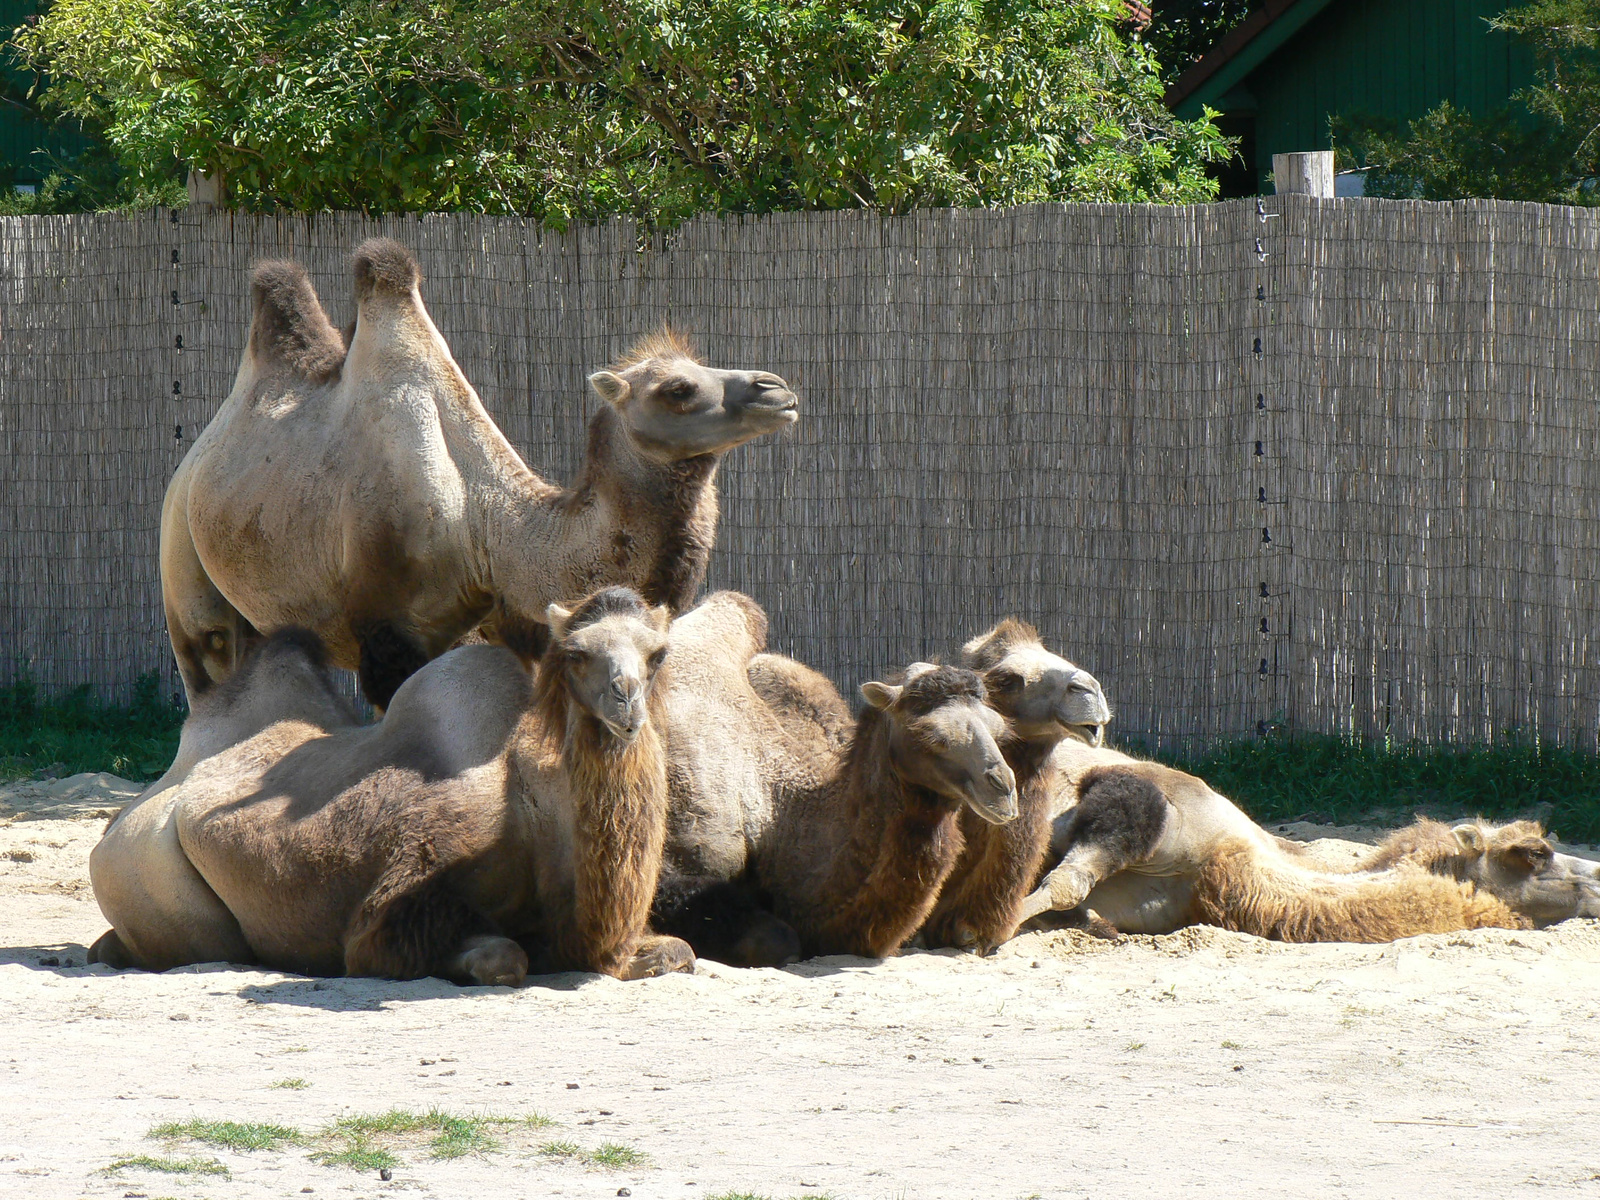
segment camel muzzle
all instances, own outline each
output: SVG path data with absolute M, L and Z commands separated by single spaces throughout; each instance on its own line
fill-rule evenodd
M 1007 824 L 1018 816 L 1020 811 L 1014 776 L 1008 767 L 1003 764 L 989 770 L 982 779 L 968 786 L 966 790 L 966 801 L 970 808 L 982 819 L 992 824 L 999 825 Z

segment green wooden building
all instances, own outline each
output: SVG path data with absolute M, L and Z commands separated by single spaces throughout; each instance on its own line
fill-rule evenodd
M 1224 196 L 1270 192 L 1272 154 L 1330 149 L 1330 117 L 1360 114 L 1403 120 L 1415 119 L 1445 100 L 1469 112 L 1484 113 L 1505 104 L 1513 92 L 1533 81 L 1533 59 L 1525 44 L 1488 28 L 1486 21 L 1511 6 L 1513 0 L 1269 0 L 1170 86 L 1166 101 L 1179 117 L 1195 118 L 1206 105 L 1221 112 L 1224 131 L 1240 138 L 1245 165 L 1223 180 Z

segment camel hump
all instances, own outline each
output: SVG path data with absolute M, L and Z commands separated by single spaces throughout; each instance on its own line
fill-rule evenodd
M 409 249 L 395 240 L 386 238 L 372 238 L 362 243 L 355 251 L 352 260 L 358 304 L 376 295 L 408 297 L 421 281 L 421 272 L 415 258 Z
M 303 266 L 289 261 L 265 261 L 256 265 L 252 277 L 253 317 L 249 343 L 250 352 L 262 370 L 284 369 L 321 383 L 337 374 L 345 356 L 345 343 L 322 307 Z

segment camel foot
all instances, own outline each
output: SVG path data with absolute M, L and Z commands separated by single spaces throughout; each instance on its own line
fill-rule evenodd
M 1051 910 L 1066 911 L 1079 907 L 1098 881 L 1087 871 L 1073 865 L 1063 863 L 1045 877 L 1040 886 L 1023 901 L 1019 923 Z
M 88 949 L 86 958 L 89 964 L 100 963 L 120 970 L 130 968 L 135 965 L 133 958 L 114 929 L 110 929 L 100 936 Z
M 463 949 L 447 966 L 447 973 L 451 978 L 468 980 L 475 984 L 489 986 L 521 986 L 528 972 L 529 962 L 527 954 L 516 942 L 504 937 L 493 935 L 478 935 L 468 939 Z
M 654 977 L 677 971 L 693 972 L 696 956 L 687 942 L 675 937 L 657 935 L 644 938 L 618 978 L 625 980 L 634 980 Z

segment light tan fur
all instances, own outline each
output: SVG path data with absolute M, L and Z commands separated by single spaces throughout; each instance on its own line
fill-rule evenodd
M 183 783 L 126 809 L 91 855 L 91 880 L 112 929 L 93 950 L 99 962 L 156 969 L 219 959 L 321 975 L 445 976 L 481 983 L 519 983 L 529 967 L 526 942 L 539 969 L 584 969 L 631 978 L 693 962 L 687 947 L 673 939 L 646 939 L 644 930 L 665 832 L 666 771 L 655 682 L 666 644 L 667 613 L 615 589 L 592 597 L 571 614 L 552 607 L 556 636 L 534 682 L 504 647 L 466 646 L 428 665 L 401 688 L 383 722 L 370 726 L 286 718 L 197 764 Z M 240 694 L 256 698 L 273 685 L 285 712 L 306 707 L 288 673 L 262 674 L 257 664 L 296 653 L 279 634 L 241 674 Z M 167 881 L 152 895 L 148 881 Z
M 698 363 L 677 335 L 656 334 L 590 382 L 603 401 L 590 423 L 587 463 L 572 489 L 555 487 L 530 471 L 487 414 L 422 303 L 420 271 L 404 247 L 378 238 L 354 255 L 358 315 L 347 351 L 297 264 L 262 263 L 254 281 L 255 318 L 232 392 L 180 464 L 164 499 L 161 530 L 163 596 L 173 645 L 191 701 L 232 671 L 256 633 L 299 624 L 319 634 L 337 665 L 360 669 L 370 699 L 382 707 L 404 677 L 477 626 L 530 661 L 543 649 L 545 606 L 611 583 L 632 586 L 653 603 L 685 608 L 699 588 L 716 530 L 716 465 L 729 449 L 795 421 L 795 398 L 781 378 L 766 372 L 717 370 Z

